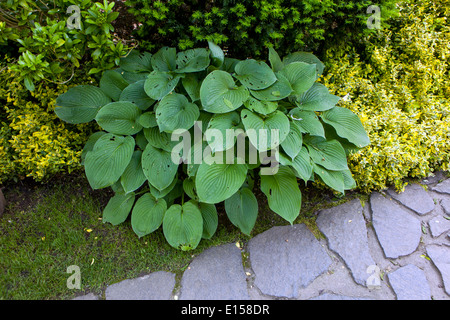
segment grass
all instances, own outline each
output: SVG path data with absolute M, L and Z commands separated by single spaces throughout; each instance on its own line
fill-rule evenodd
M 202 240 L 195 250 L 188 252 L 182 252 L 171 247 L 166 241 L 161 229 L 143 238 L 138 238 L 131 229 L 130 219 L 117 227 L 101 221 L 102 210 L 113 193 L 108 190 L 91 190 L 83 175 L 56 178 L 45 184 L 38 184 L 30 182 L 7 186 L 4 191 L 7 204 L 5 212 L 0 219 L 0 299 L 18 300 L 68 299 L 90 292 L 100 295 L 107 286 L 128 278 L 133 278 L 157 271 L 163 270 L 181 274 L 194 257 L 209 247 L 237 241 L 245 243 L 251 238 L 241 233 L 228 220 L 222 206 L 218 205 L 219 219 L 218 230 L 211 240 Z M 317 237 L 322 237 L 315 223 L 316 211 L 346 201 L 352 197 L 334 198 L 331 193 L 306 188 L 303 192 L 302 213 L 295 223 L 305 223 Z M 256 193 L 260 203 L 260 210 L 252 237 L 276 225 L 288 225 L 286 221 L 269 210 L 263 195 Z M 71 274 L 66 271 L 71 264 L 79 266 L 81 273 L 81 290 L 67 289 L 67 280 Z

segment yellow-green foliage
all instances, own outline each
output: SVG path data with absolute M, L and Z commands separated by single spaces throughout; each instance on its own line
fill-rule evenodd
M 359 115 L 373 143 L 361 151 L 349 157 L 349 164 L 360 189 L 367 192 L 376 189 L 383 189 L 392 184 L 400 191 L 405 187 L 401 179 L 409 177 L 424 177 L 436 170 L 448 170 L 450 145 L 450 86 L 449 73 L 450 45 L 450 26 L 446 20 L 450 10 L 450 0 L 432 1 L 415 0 L 409 5 L 401 3 L 401 17 L 387 30 L 380 31 L 378 35 L 367 40 L 362 53 L 358 54 L 350 46 L 339 52 L 331 50 L 327 52 L 328 68 L 329 72 L 321 81 L 335 94 L 352 100 L 342 102 L 345 106 Z
M 83 125 L 73 126 L 59 120 L 54 112 L 54 103 L 57 96 L 62 93 L 67 91 L 69 85 L 53 85 L 46 83 L 36 84 L 36 91 L 29 93 L 13 72 L 5 68 L 0 74 L 0 158 L 0 183 L 3 183 L 9 179 L 14 178 L 32 177 L 35 181 L 41 181 L 58 172 L 69 172 L 80 167 L 80 154 L 89 134 L 92 130 L 92 125 Z M 72 81 L 70 87 L 73 83 L 82 84 L 79 79 Z M 87 84 L 91 79 L 83 80 Z

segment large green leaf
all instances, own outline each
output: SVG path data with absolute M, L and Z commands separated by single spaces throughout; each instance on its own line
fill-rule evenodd
M 111 100 L 100 88 L 88 85 L 80 85 L 70 89 L 66 92 L 57 97 L 55 105 L 56 105 L 55 112 L 58 117 L 64 121 L 74 124 L 86 123 L 94 120 L 99 109 L 105 105 L 111 102 Z
M 198 168 L 195 180 L 195 185 L 200 202 L 213 204 L 221 202 L 232 196 L 233 194 L 237 192 L 244 182 L 247 176 L 247 166 L 243 164 L 220 164 L 214 163 L 210 165 L 205 163 L 201 163 Z
M 293 89 L 288 79 L 280 72 L 276 73 L 277 81 L 272 85 L 265 89 L 261 90 L 250 90 L 251 95 L 257 99 L 263 101 L 277 101 L 282 100 L 290 96 L 293 91 Z
M 197 204 L 201 212 L 203 221 L 203 229 L 202 238 L 205 239 L 211 239 L 215 232 L 216 232 L 218 225 L 218 215 L 217 210 L 215 205 L 213 204 L 201 203 L 201 202 Z
M 196 74 L 191 73 L 187 74 L 186 74 L 182 81 L 183 86 L 190 98 L 192 102 L 194 102 L 200 100 L 200 92 L 201 82 Z
M 163 232 L 166 239 L 172 247 L 186 251 L 195 249 L 198 245 L 202 237 L 203 231 L 203 221 L 201 212 L 195 203 L 189 201 L 183 204 L 183 206 L 176 204 L 172 205 L 166 212 L 163 221 Z
M 261 61 L 257 61 L 253 59 L 248 59 L 238 63 L 235 68 L 236 77 L 240 82 L 248 88 L 254 90 L 259 90 L 266 89 L 277 81 L 277 79 L 274 73 L 270 67 L 266 63 Z
M 145 80 L 141 80 L 131 84 L 123 90 L 120 96 L 120 101 L 126 101 L 131 102 L 137 105 L 140 109 L 144 111 L 148 109 L 155 101 L 148 96 L 144 90 Z
M 306 182 L 310 179 L 313 172 L 313 167 L 309 153 L 306 147 L 303 147 L 300 151 L 298 155 L 291 161 L 291 165 L 294 169 L 296 172 L 297 176 Z
M 160 71 L 164 72 L 175 71 L 176 67 L 176 60 L 177 56 L 176 49 L 171 47 L 163 47 L 151 57 L 151 63 L 154 70 Z
M 208 124 L 208 129 L 205 134 L 205 138 L 207 139 L 209 145 L 214 152 L 218 152 L 227 150 L 234 147 L 236 141 L 236 137 L 235 133 L 239 131 L 236 130 L 243 128 L 240 117 L 239 113 L 235 111 L 229 113 L 223 114 L 216 114 L 212 116 Z M 210 137 L 211 133 L 214 138 L 213 139 Z
M 112 70 L 106 70 L 103 74 L 100 80 L 100 89 L 110 98 L 115 101 L 119 101 L 122 92 L 129 84 L 123 77 L 121 74 Z
M 269 60 L 271 64 L 273 72 L 277 72 L 283 69 L 284 68 L 284 64 L 282 62 L 280 57 L 273 47 L 270 47 L 269 50 Z
M 171 153 L 154 147 L 152 145 L 148 144 L 142 155 L 142 167 L 145 175 L 150 183 L 157 189 L 161 191 L 169 186 L 172 182 L 177 172 L 178 165 L 173 162 L 171 157 Z
M 223 51 L 219 46 L 214 43 L 210 41 L 208 41 L 208 43 L 210 51 L 210 56 L 212 64 L 216 67 L 220 68 L 223 64 L 225 59 L 225 55 Z
M 298 96 L 294 103 L 302 110 L 311 111 L 325 111 L 331 109 L 339 102 L 340 98 L 334 95 L 330 94 L 327 88 L 323 85 L 319 83 L 314 83 L 314 85 L 306 92 L 300 96 Z
M 136 73 L 148 73 L 154 70 L 151 64 L 151 59 L 152 55 L 147 52 L 140 52 L 136 50 L 132 50 L 127 56 L 120 58 L 120 63 L 119 61 L 120 68 L 127 72 Z
M 125 193 L 129 193 L 134 191 L 141 187 L 147 179 L 143 171 L 141 162 L 142 154 L 141 150 L 135 150 L 129 164 L 122 175 L 120 179 L 121 184 Z
M 370 144 L 370 140 L 358 116 L 348 109 L 340 107 L 335 107 L 328 111 L 324 112 L 321 116 L 322 120 L 326 123 L 332 126 L 336 131 L 338 135 L 346 139 L 357 146 L 361 148 L 366 146 Z
M 270 209 L 292 224 L 300 213 L 302 197 L 302 195 L 297 183 L 297 179 L 290 168 L 281 165 L 276 175 L 261 175 L 261 191 L 266 195 Z
M 159 190 L 154 187 L 150 184 L 149 185 L 151 195 L 157 199 L 160 199 L 165 197 L 174 189 L 176 185 L 179 181 L 178 179 L 178 175 L 175 175 L 174 179 L 173 180 L 169 186 L 162 190 Z
M 319 76 L 323 73 L 325 66 L 314 54 L 307 52 L 294 52 L 284 57 L 283 62 L 286 65 L 290 64 L 294 62 L 302 62 L 310 64 L 314 64 L 316 65 L 317 75 Z
M 210 57 L 209 59 L 210 54 L 209 50 L 204 48 L 194 48 L 196 49 L 191 49 L 177 53 L 177 58 L 176 60 L 177 68 L 176 72 L 183 73 L 187 73 L 203 71 L 209 66 L 210 62 Z
M 303 111 L 297 108 L 291 110 L 289 114 L 291 119 L 293 120 L 292 124 L 298 126 L 301 132 L 311 134 L 309 135 L 316 136 L 325 137 L 325 132 L 322 124 L 317 116 L 314 112 L 310 111 Z
M 178 129 L 183 129 L 187 130 L 190 129 L 198 118 L 200 113 L 196 104 L 190 103 L 184 95 L 174 93 L 164 97 L 158 104 L 155 110 L 157 123 L 161 131 L 164 131 L 170 133 Z
M 281 146 L 284 152 L 292 159 L 293 159 L 297 156 L 300 151 L 302 147 L 303 137 L 302 132 L 298 126 L 292 123 L 296 120 L 290 120 L 290 128 L 289 133 L 285 139 L 281 144 Z
M 83 148 L 80 158 L 81 158 L 81 164 L 84 165 L 84 163 L 86 155 L 88 152 L 93 150 L 95 144 L 99 138 L 105 134 L 107 133 L 103 131 L 98 131 L 89 136 L 89 137 L 84 147 Z
M 202 105 L 205 111 L 213 113 L 228 113 L 238 108 L 243 105 L 244 101 L 246 101 L 249 95 L 248 90 L 243 86 L 237 87 L 231 75 L 227 72 L 219 70 L 216 70 L 212 72 L 204 79 L 200 89 L 200 97 Z
M 239 228 L 244 234 L 249 236 L 254 226 L 257 218 L 258 210 L 258 202 L 255 196 L 249 188 L 242 188 L 232 196 L 225 200 L 224 204 L 227 215 L 232 224 Z
M 266 151 L 277 147 L 285 140 L 289 133 L 290 127 L 289 120 L 284 113 L 280 111 L 276 111 L 264 118 L 244 108 L 241 112 L 241 118 L 250 141 L 259 151 Z M 274 134 L 278 135 L 278 137 L 272 135 Z
M 119 180 L 119 179 L 127 167 L 133 155 L 135 144 L 133 137 L 129 136 L 124 137 L 109 133 L 101 136 L 96 142 L 92 151 L 87 152 L 84 165 L 87 178 L 90 184 L 93 189 L 100 189 L 110 186 Z
M 174 150 L 172 149 L 179 143 L 176 141 L 172 141 L 171 138 L 171 134 L 164 132 L 160 132 L 160 130 L 158 126 L 155 127 L 146 128 L 143 130 L 144 134 L 144 135 L 147 140 L 149 144 L 156 148 L 164 150 L 170 153 Z
M 334 140 L 328 141 L 320 137 L 308 137 L 304 142 L 308 149 L 310 157 L 315 163 L 324 167 L 327 169 L 337 171 L 344 170 L 348 169 L 346 153 L 342 146 L 338 141 Z
M 296 95 L 300 95 L 309 90 L 317 79 L 317 75 L 316 66 L 302 62 L 294 62 L 287 65 L 280 71 L 287 79 L 291 85 L 293 90 Z
M 171 73 L 167 72 L 159 71 L 154 71 L 149 74 L 146 80 L 145 79 L 144 89 L 147 95 L 151 98 L 155 100 L 160 100 L 174 90 L 178 83 L 180 79 L 181 75 L 175 75 Z
M 100 109 L 95 119 L 100 126 L 105 130 L 111 133 L 119 135 L 133 135 L 141 131 L 143 127 L 137 122 L 138 119 L 141 114 L 141 110 L 132 102 L 124 102 L 120 101 L 110 103 Z
M 131 210 L 134 203 L 135 197 L 135 193 L 131 193 L 127 194 L 116 194 L 111 198 L 106 206 L 103 211 L 103 217 L 102 219 L 103 223 L 109 222 L 114 225 L 120 224 L 126 220 Z
M 263 115 L 267 115 L 272 113 L 277 110 L 278 106 L 278 102 L 266 101 L 260 101 L 250 96 L 249 99 L 244 102 L 244 106 L 248 109 L 255 112 L 259 113 Z
M 341 193 L 345 193 L 345 182 L 344 177 L 341 171 L 335 171 L 329 170 L 321 166 L 314 163 L 313 162 L 314 173 L 318 175 L 324 183 L 333 189 Z
M 158 229 L 161 225 L 163 221 L 164 216 L 167 209 L 167 205 L 165 199 L 155 199 L 150 193 L 146 193 L 137 200 L 132 212 L 131 217 L 131 223 L 133 231 L 140 237 L 142 237 L 151 233 Z

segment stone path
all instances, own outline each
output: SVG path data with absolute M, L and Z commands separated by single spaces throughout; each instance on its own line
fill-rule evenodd
M 155 272 L 140 278 L 125 280 L 107 287 L 102 298 L 109 300 L 119 299 L 150 300 L 297 300 L 450 300 L 450 181 L 443 172 L 438 173 L 418 184 L 408 185 L 404 193 L 398 194 L 389 189 L 384 193 L 374 192 L 366 204 L 357 199 L 335 207 L 317 212 L 317 226 L 324 237 L 317 239 L 305 224 L 275 227 L 252 238 L 243 248 L 230 244 L 210 248 L 195 258 L 177 281 L 175 274 L 166 272 Z M 100 299 L 100 297 L 90 294 L 75 299 Z

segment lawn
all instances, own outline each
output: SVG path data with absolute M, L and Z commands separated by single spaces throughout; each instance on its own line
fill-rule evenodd
M 209 247 L 227 243 L 240 241 L 244 245 L 250 239 L 229 222 L 222 207 L 218 204 L 219 220 L 218 230 L 211 240 L 202 240 L 195 250 L 187 252 L 176 250 L 167 243 L 161 229 L 147 236 L 140 238 L 133 232 L 129 219 L 118 227 L 102 221 L 102 210 L 113 193 L 109 190 L 91 190 L 83 174 L 73 175 L 56 177 L 44 184 L 25 180 L 5 187 L 4 193 L 7 201 L 6 209 L 0 221 L 0 299 L 15 300 L 69 299 L 90 292 L 100 295 L 107 286 L 128 278 L 132 278 L 160 270 L 170 271 L 180 275 L 194 257 Z M 336 198 L 330 192 L 318 192 L 312 187 L 303 189 L 303 212 L 295 223 L 306 223 L 315 234 L 320 237 L 315 224 L 315 213 L 318 209 L 342 202 L 358 194 L 353 194 L 341 199 Z M 276 225 L 287 225 L 286 221 L 267 209 L 264 196 L 259 195 L 260 209 L 252 237 Z M 71 274 L 66 271 L 71 264 L 79 266 L 81 273 L 81 289 L 67 289 L 67 280 Z

